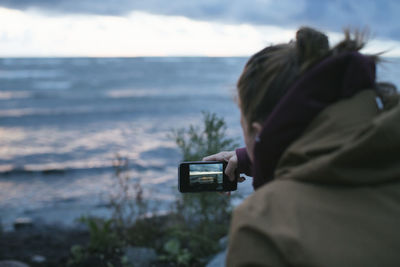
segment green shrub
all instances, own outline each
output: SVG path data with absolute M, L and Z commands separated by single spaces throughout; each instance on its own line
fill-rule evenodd
M 98 218 L 82 216 L 79 221 L 87 225 L 89 231 L 90 237 L 88 245 L 85 246 L 77 245 L 72 246 L 70 250 L 70 257 L 67 266 L 92 266 L 94 265 L 99 266 L 121 266 L 121 262 L 122 248 L 125 244 L 123 240 L 118 235 L 112 226 L 114 220 L 110 219 L 107 220 Z
M 193 259 L 193 255 L 191 254 L 187 248 L 182 248 L 180 239 L 175 238 L 171 238 L 173 239 L 170 239 L 165 243 L 163 247 L 165 254 L 160 257 L 160 259 L 166 261 L 173 262 L 181 266 L 187 266 Z
M 112 227 L 113 219 L 104 220 L 102 219 L 98 219 L 91 217 L 81 217 L 81 222 L 85 223 L 88 227 L 90 236 L 90 240 L 88 246 L 89 251 L 101 253 L 106 254 L 112 254 L 121 247 L 124 243 L 117 234 Z
M 109 193 L 109 205 L 111 212 L 111 218 L 105 219 L 83 216 L 78 220 L 87 226 L 90 236 L 89 243 L 85 246 L 72 246 L 68 263 L 69 266 L 129 266 L 124 262 L 123 251 L 124 247 L 130 244 L 137 244 L 136 239 L 145 240 L 149 237 L 148 233 L 153 233 L 150 224 L 145 227 L 133 227 L 136 225 L 141 225 L 142 219 L 136 220 L 142 217 L 147 213 L 147 202 L 143 197 L 143 191 L 140 182 L 132 182 L 132 178 L 128 175 L 129 165 L 127 159 L 117 155 L 113 163 L 115 172 L 113 185 Z M 148 234 L 142 238 L 143 233 Z
M 169 253 L 169 259 L 174 258 L 178 264 L 182 264 L 179 256 L 187 250 L 191 258 L 198 262 L 203 262 L 211 255 L 219 250 L 219 239 L 227 234 L 229 225 L 232 208 L 230 198 L 222 194 L 212 192 L 210 193 L 197 193 L 181 194 L 177 199 L 173 209 L 179 218 L 178 222 L 174 227 L 170 228 L 170 239 L 166 242 L 173 242 L 170 240 L 179 244 L 178 254 Z M 193 161 L 200 160 L 205 156 L 217 153 L 223 151 L 229 151 L 234 149 L 238 146 L 234 139 L 227 137 L 226 130 L 227 128 L 224 119 L 219 117 L 213 113 L 203 112 L 203 123 L 202 127 L 190 125 L 188 129 L 178 129 L 173 132 L 173 137 L 182 153 L 183 161 Z
M 229 197 L 216 193 L 179 194 L 169 214 L 150 217 L 145 216 L 149 211 L 149 204 L 143 197 L 143 190 L 139 182 L 133 182 L 128 172 L 129 166 L 127 159 L 117 155 L 113 163 L 115 171 L 114 182 L 109 195 L 109 206 L 113 215 L 108 220 L 84 217 L 80 220 L 88 226 L 90 237 L 89 243 L 85 246 L 71 246 L 71 255 L 67 265 L 72 266 L 127 266 L 127 260 L 123 255 L 123 248 L 129 245 L 155 248 L 160 256 L 160 261 L 166 261 L 166 266 L 200 266 L 206 263 L 209 258 L 219 250 L 219 239 L 227 234 L 232 207 Z M 223 119 L 212 113 L 203 112 L 203 123 L 202 127 L 190 125 L 188 129 L 180 129 L 173 131 L 173 137 L 182 153 L 184 161 L 199 160 L 203 157 L 225 150 L 231 150 L 238 146 L 234 140 L 226 136 L 226 124 Z
M 141 181 L 133 182 L 128 172 L 129 170 L 129 163 L 127 159 L 117 154 L 113 162 L 114 172 L 115 170 L 114 183 L 109 193 L 109 203 L 112 215 L 114 226 L 122 237 L 126 237 L 126 230 L 133 226 L 133 225 L 138 218 L 145 216 L 148 211 L 148 202 L 143 197 L 143 189 L 140 182 Z
M 226 150 L 232 150 L 239 146 L 234 139 L 228 138 L 226 133 L 227 127 L 223 118 L 219 117 L 214 113 L 202 112 L 203 116 L 203 125 L 202 127 L 190 125 L 188 129 L 183 128 L 175 130 L 173 130 L 173 137 L 180 150 L 181 150 L 184 161 L 191 161 L 200 160 L 205 156 L 211 155 Z

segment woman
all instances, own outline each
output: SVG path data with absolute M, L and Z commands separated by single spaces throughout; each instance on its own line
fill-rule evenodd
M 289 43 L 267 47 L 250 58 L 238 82 L 238 102 L 246 148 L 209 156 L 203 160 L 228 160 L 227 175 L 232 179 L 236 179 L 234 173 L 245 173 L 253 177 L 254 193 L 235 209 L 232 220 L 226 266 L 400 266 L 400 143 L 400 108 L 397 104 L 397 91 L 391 84 L 375 83 L 375 64 L 379 57 L 362 55 L 358 52 L 364 45 L 362 35 L 356 34 L 354 38 L 347 31 L 343 41 L 330 49 L 326 35 L 309 28 L 301 28 L 296 35 L 296 40 Z

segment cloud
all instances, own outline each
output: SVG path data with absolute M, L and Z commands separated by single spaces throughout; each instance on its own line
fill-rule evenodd
M 232 24 L 195 20 L 181 16 L 175 16 L 157 15 L 135 11 L 123 16 L 115 16 L 95 15 L 89 16 L 72 14 L 60 16 L 52 16 L 3 8 L 0 8 L 0 57 L 31 57 L 44 56 L 48 57 L 61 56 L 105 56 L 109 57 L 132 56 L 247 56 L 252 54 L 272 43 L 289 42 L 295 35 L 295 28 L 289 29 L 281 27 L 245 24 Z M 370 52 L 374 53 L 390 49 L 388 56 L 400 56 L 399 41 L 378 41 L 369 45 Z M 332 45 L 342 38 L 343 34 L 328 32 Z
M 104 0 L 100 1 L 94 0 L 0 0 L 0 6 L 22 10 L 33 9 L 40 10 L 54 14 L 75 13 L 94 14 L 118 16 L 127 16 L 133 11 L 142 11 L 155 14 L 181 16 L 199 20 L 208 20 L 227 23 L 248 23 L 258 25 L 274 25 L 282 27 L 297 27 L 305 24 L 332 31 L 339 31 L 345 26 L 363 27 L 368 26 L 377 37 L 383 37 L 400 40 L 400 26 L 397 17 L 400 12 L 400 1 L 394 0 L 311 0 L 282 0 L 278 1 L 268 0 L 175 0 L 168 1 L 162 0 Z
M 0 56 L 13 57 L 48 56 L 105 56 L 109 57 L 134 56 L 246 56 L 259 50 L 269 43 L 276 42 L 286 42 L 294 36 L 294 30 L 289 30 L 273 26 L 255 26 L 248 24 L 236 25 L 194 20 L 180 16 L 155 15 L 136 11 L 124 16 L 114 16 L 94 15 L 89 17 L 80 15 L 48 16 L 15 10 L 0 8 Z M 2 28 L 1 25 L 8 25 Z

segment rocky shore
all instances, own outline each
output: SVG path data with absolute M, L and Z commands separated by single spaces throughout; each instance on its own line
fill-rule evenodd
M 89 233 L 86 229 L 60 227 L 53 225 L 33 225 L 20 228 L 16 228 L 14 231 L 4 232 L 0 234 L 0 261 L 10 261 L 10 260 L 23 262 L 31 266 L 65 266 L 70 255 L 70 248 L 74 245 L 85 245 L 89 240 Z M 0 262 L 0 266 L 8 266 L 3 264 Z
M 90 231 L 85 226 L 67 227 L 63 226 L 34 223 L 25 218 L 21 218 L 15 222 L 13 231 L 3 232 L 0 233 L 0 267 L 25 267 L 30 266 L 34 267 L 59 266 L 109 266 L 106 262 L 96 257 L 88 257 L 78 264 L 70 260 L 74 258 L 74 253 L 78 250 L 87 246 L 90 241 Z M 160 260 L 163 256 L 158 255 L 154 248 L 127 245 L 114 254 L 116 266 L 156 266 L 186 266 L 186 264 L 178 264 L 174 261 L 166 260 Z M 199 266 L 216 267 L 224 265 L 225 255 L 225 250 L 227 243 L 227 237 L 219 239 L 219 245 L 222 252 L 208 259 L 208 263 L 189 265 L 192 266 Z

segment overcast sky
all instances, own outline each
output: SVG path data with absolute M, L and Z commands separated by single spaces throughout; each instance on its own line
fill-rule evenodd
M 293 38 L 296 29 L 302 25 L 309 25 L 327 32 L 336 42 L 343 27 L 350 26 L 360 28 L 369 27 L 375 40 L 370 46 L 370 51 L 390 50 L 390 55 L 400 56 L 400 25 L 398 17 L 400 10 L 400 1 L 393 0 L 252 0 L 133 0 L 0 0 L 0 56 L 175 56 L 187 55 L 208 56 L 226 56 L 249 55 L 271 43 L 286 42 Z

